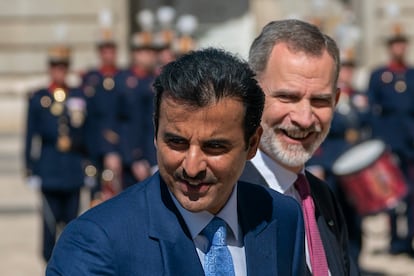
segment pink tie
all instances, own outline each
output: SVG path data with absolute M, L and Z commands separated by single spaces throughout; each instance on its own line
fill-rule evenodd
M 303 174 L 299 174 L 297 179 L 294 184 L 301 198 L 302 202 L 302 207 L 304 215 L 306 235 L 312 270 L 312 274 L 315 276 L 328 276 L 328 267 L 325 253 L 316 221 L 315 216 L 315 212 L 314 203 L 312 198 L 310 194 L 310 187 L 308 182 Z

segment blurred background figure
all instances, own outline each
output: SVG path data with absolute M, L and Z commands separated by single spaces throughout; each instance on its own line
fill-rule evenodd
M 154 14 L 149 10 L 142 10 L 137 15 L 137 22 L 141 27 L 141 31 L 133 34 L 131 38 L 131 63 L 128 69 L 122 70 L 115 78 L 115 92 L 117 95 L 116 120 L 113 124 L 114 131 L 118 133 L 120 137 L 118 150 L 122 161 L 122 178 L 123 188 L 126 188 L 146 178 L 152 174 L 152 167 L 156 166 L 156 161 L 154 141 L 154 132 L 152 120 L 153 106 L 153 98 L 154 94 L 152 86 L 156 73 L 158 63 L 157 56 L 157 46 L 154 39 Z
M 25 150 L 25 161 L 28 180 L 28 184 L 34 188 L 40 189 L 42 196 L 42 206 L 43 236 L 42 255 L 46 263 L 49 260 L 57 237 L 61 229 L 79 214 L 80 188 L 84 185 L 84 161 L 86 150 L 84 140 L 84 124 L 86 113 L 86 104 L 84 96 L 81 90 L 68 87 L 66 79 L 70 62 L 70 50 L 67 45 L 60 44 L 49 49 L 48 56 L 48 72 L 50 80 L 49 86 L 30 94 L 28 105 Z M 58 32 L 63 32 L 62 28 Z
M 414 251 L 412 247 L 412 241 L 414 233 L 414 219 L 413 182 L 414 180 L 410 174 L 414 158 L 414 143 L 413 127 L 414 117 L 414 80 L 413 69 L 408 63 L 406 59 L 407 50 L 409 41 L 407 37 L 402 31 L 401 25 L 397 23 L 393 26 L 393 34 L 387 38 L 386 45 L 389 58 L 388 63 L 373 70 L 370 76 L 367 92 L 372 110 L 372 119 L 373 137 L 380 139 L 387 145 L 393 154 L 399 167 L 402 171 L 408 186 L 408 191 L 403 201 L 389 212 L 390 224 L 390 238 L 389 253 L 394 254 L 405 253 L 414 258 Z M 397 222 L 403 220 L 403 224 Z
M 177 36 L 172 46 L 176 56 L 180 56 L 185 54 L 192 50 L 196 49 L 197 45 L 193 35 L 196 30 L 198 26 L 198 22 L 197 18 L 193 15 L 189 14 L 185 14 L 180 16 L 177 20 L 176 26 L 177 32 Z
M 88 178 L 88 184 L 91 189 L 91 205 L 107 199 L 118 193 L 121 189 L 121 161 L 117 154 L 113 154 L 113 149 L 119 142 L 119 137 L 111 128 L 111 124 L 115 115 L 115 103 L 116 99 L 114 78 L 119 70 L 117 63 L 117 44 L 115 40 L 112 28 L 113 22 L 112 15 L 110 10 L 104 9 L 99 13 L 98 22 L 99 30 L 96 45 L 96 50 L 99 62 L 98 67 L 90 69 L 82 76 L 82 88 L 87 98 L 88 119 L 86 123 L 88 152 L 91 164 L 87 167 L 86 171 Z
M 170 6 L 162 6 L 157 9 L 156 15 L 157 21 L 159 24 L 159 30 L 155 32 L 154 39 L 154 44 L 156 45 L 158 58 L 156 74 L 159 74 L 161 67 L 172 61 L 176 60 L 176 55 L 172 48 L 174 39 L 176 39 L 176 33 L 174 29 L 174 23 L 176 12 L 174 8 Z

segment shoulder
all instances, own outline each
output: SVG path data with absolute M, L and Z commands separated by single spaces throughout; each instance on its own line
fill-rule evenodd
M 45 88 L 37 90 L 34 91 L 31 91 L 26 94 L 27 98 L 28 101 L 32 103 L 32 104 L 37 102 L 38 103 L 40 104 L 40 100 L 43 96 L 47 96 L 50 95 L 47 89 Z
M 111 229 L 113 227 L 119 227 L 122 223 L 126 223 L 132 219 L 142 218 L 146 212 L 147 205 L 146 204 L 146 192 L 149 185 L 152 185 L 152 181 L 147 180 L 141 183 L 136 184 L 132 186 L 118 195 L 94 207 L 87 211 L 78 218 L 78 220 L 89 221 L 93 222 L 105 228 Z
M 381 73 L 385 71 L 389 71 L 388 66 L 384 65 L 380 65 L 382 66 L 377 66 L 377 67 L 373 69 L 372 73 L 376 74 Z
M 128 76 L 132 75 L 132 73 L 130 69 L 128 68 L 121 68 L 123 69 L 119 69 L 116 73 L 114 77 L 116 79 L 126 78 Z
M 386 66 L 379 66 L 375 68 L 371 71 L 371 73 L 370 78 L 372 79 L 379 78 L 383 72 L 388 71 L 388 70 Z
M 259 171 L 253 163 L 252 161 L 247 161 L 244 169 L 241 176 L 240 175 L 240 180 L 243 181 L 256 184 L 263 186 L 268 187 L 268 186 L 265 180 L 262 176 Z
M 256 211 L 265 213 L 271 211 L 273 215 L 280 216 L 298 216 L 301 212 L 301 208 L 298 202 L 293 198 L 289 196 L 280 193 L 270 188 L 259 185 L 246 182 L 242 181 L 239 181 L 239 193 L 238 197 L 242 202 L 243 205 L 247 206 L 252 209 L 257 208 Z

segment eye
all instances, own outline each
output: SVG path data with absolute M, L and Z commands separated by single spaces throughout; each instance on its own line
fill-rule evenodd
M 279 93 L 279 94 L 274 95 L 274 98 L 277 98 L 279 101 L 287 103 L 288 102 L 294 102 L 298 100 L 299 99 L 296 95 L 283 93 Z
M 332 105 L 332 98 L 330 97 L 328 98 L 316 98 L 312 99 L 312 105 L 316 107 L 331 107 Z
M 229 151 L 229 147 L 228 143 L 220 141 L 209 141 L 203 144 L 203 151 L 208 154 L 213 155 L 218 155 L 223 154 Z
M 179 151 L 185 150 L 188 148 L 188 144 L 187 140 L 183 139 L 184 138 L 174 137 L 170 137 L 166 139 L 166 143 L 171 149 Z

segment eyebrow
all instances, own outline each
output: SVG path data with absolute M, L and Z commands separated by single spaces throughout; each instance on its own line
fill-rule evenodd
M 231 145 L 232 143 L 227 139 L 216 138 L 212 138 L 212 139 L 202 141 L 202 144 L 218 144 Z M 187 140 L 187 139 L 179 135 L 168 132 L 165 132 L 163 136 L 164 139 L 180 139 Z
M 280 89 L 276 90 L 268 90 L 269 95 L 275 96 L 280 95 L 285 95 L 293 97 L 296 97 L 300 95 L 301 93 L 300 91 L 284 89 Z M 316 99 L 330 99 L 334 97 L 336 95 L 331 92 L 330 93 L 320 92 L 320 93 L 312 95 L 311 98 Z
M 317 94 L 312 96 L 311 98 L 316 99 L 331 99 L 335 96 L 331 93 L 327 94 L 328 93 L 325 93 L 321 94 Z
M 203 144 L 217 144 L 230 145 L 232 144 L 229 140 L 225 139 L 210 139 L 212 140 L 203 141 Z
M 165 139 L 169 139 L 176 138 L 185 139 L 181 136 L 170 132 L 167 132 L 163 134 L 163 138 Z

